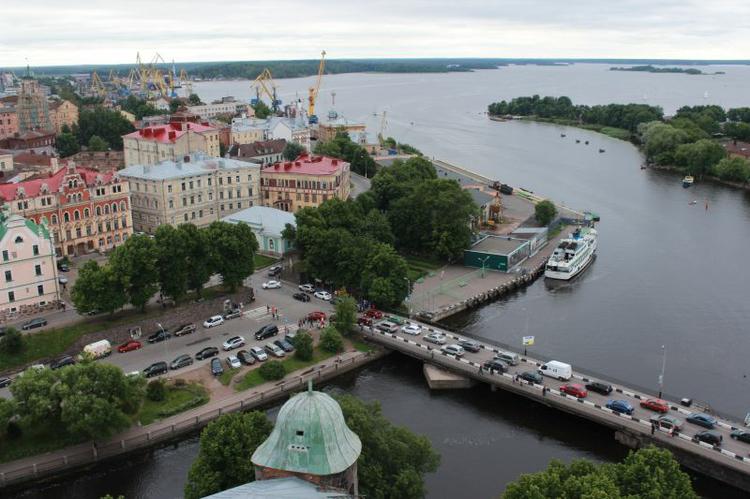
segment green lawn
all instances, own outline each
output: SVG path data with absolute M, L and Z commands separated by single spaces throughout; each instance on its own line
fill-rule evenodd
M 68 446 L 77 444 L 85 440 L 85 438 L 75 438 L 60 430 L 43 425 L 29 425 L 22 422 L 21 427 L 23 433 L 21 437 L 17 439 L 9 439 L 8 436 L 0 438 L 0 462 L 7 462 L 26 457 L 51 451 Z
M 221 383 L 225 386 L 228 386 L 234 376 L 239 370 L 238 368 L 234 368 L 232 369 L 228 369 L 223 372 L 218 378 Z
M 371 345 L 359 339 L 352 339 L 350 340 L 355 349 L 361 352 L 370 352 L 374 351 L 374 347 Z
M 143 426 L 163 418 L 205 404 L 209 399 L 207 390 L 199 384 L 190 384 L 182 386 L 168 386 L 165 400 L 157 402 L 145 399 L 138 414 L 133 418 L 134 422 L 139 420 Z
M 306 368 L 312 365 L 335 355 L 315 347 L 312 360 L 308 361 L 302 361 L 294 357 L 293 354 L 288 358 L 282 361 L 287 374 Z M 259 385 L 267 381 L 261 376 L 257 367 L 247 373 L 235 386 L 236 391 L 242 391 Z
M 408 278 L 412 283 L 423 277 L 440 269 L 444 264 L 440 261 L 429 259 L 408 256 L 404 257 L 408 266 Z
M 279 261 L 278 259 L 264 255 L 258 254 L 256 253 L 254 256 L 254 264 L 256 270 L 264 268 L 269 266 Z

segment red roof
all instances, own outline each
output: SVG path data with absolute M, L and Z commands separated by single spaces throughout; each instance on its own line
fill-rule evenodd
M 210 126 L 197 123 L 187 122 L 182 122 L 178 123 L 170 123 L 163 125 L 152 126 L 141 129 L 126 135 L 122 138 L 134 138 L 165 143 L 173 143 L 179 138 L 186 133 L 188 129 L 198 133 L 209 131 L 215 131 L 216 129 Z
M 67 167 L 63 167 L 53 174 L 46 177 L 40 177 L 15 183 L 0 184 L 0 197 L 7 201 L 11 201 L 15 199 L 20 187 L 24 189 L 25 198 L 30 198 L 39 195 L 42 185 L 46 183 L 50 194 L 57 193 L 62 182 L 67 172 Z M 104 173 L 89 168 L 75 167 L 75 172 L 80 174 L 87 186 L 94 186 L 97 176 L 101 176 L 102 183 L 106 184 L 110 182 L 114 176 L 112 172 Z
M 263 168 L 262 173 L 263 175 L 279 173 L 279 174 L 288 173 L 314 175 L 327 175 L 334 174 L 349 166 L 348 163 L 342 160 L 325 156 L 311 156 L 307 154 L 302 154 L 294 162 L 282 162 L 273 164 Z

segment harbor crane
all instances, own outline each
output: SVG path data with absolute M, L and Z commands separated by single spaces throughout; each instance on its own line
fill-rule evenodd
M 261 94 L 266 95 L 270 101 L 272 110 L 277 113 L 282 102 L 277 96 L 277 86 L 273 80 L 272 75 L 269 69 L 265 68 L 261 73 L 254 81 L 252 85 L 255 89 L 256 97 L 251 99 L 251 104 L 255 107 L 261 99 Z
M 318 118 L 315 114 L 315 105 L 318 95 L 325 67 L 325 59 L 326 53 L 324 49 L 321 53 L 321 59 L 319 65 L 318 73 L 316 82 L 314 86 L 309 88 L 308 105 L 308 116 L 310 125 L 318 123 Z

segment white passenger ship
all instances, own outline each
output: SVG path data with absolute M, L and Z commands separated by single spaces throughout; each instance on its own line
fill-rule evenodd
M 560 241 L 558 246 L 550 257 L 545 268 L 545 278 L 561 280 L 570 280 L 584 270 L 594 258 L 597 245 L 597 231 L 592 228 L 579 228 L 567 238 Z

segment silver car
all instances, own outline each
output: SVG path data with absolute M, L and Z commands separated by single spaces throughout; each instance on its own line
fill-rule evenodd
M 277 345 L 273 343 L 269 343 L 265 345 L 265 350 L 275 357 L 280 358 L 285 356 L 285 354 L 284 350 Z
M 259 347 L 255 346 L 249 348 L 249 350 L 252 355 L 260 362 L 262 362 L 268 359 L 268 357 L 265 351 Z
M 425 336 L 424 339 L 426 342 L 433 343 L 439 345 L 445 345 L 447 341 L 446 336 L 440 333 L 432 333 L 430 334 Z

